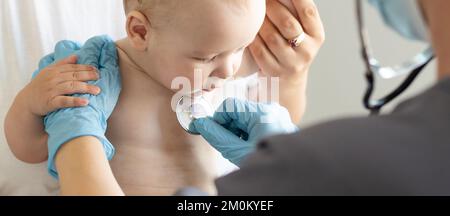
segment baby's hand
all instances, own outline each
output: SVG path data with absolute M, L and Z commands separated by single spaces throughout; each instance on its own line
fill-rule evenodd
M 88 99 L 69 96 L 66 95 L 79 94 L 87 94 L 98 95 L 101 91 L 99 87 L 87 84 L 87 81 L 99 80 L 99 75 L 96 69 L 92 66 L 76 64 L 77 60 L 77 56 L 71 56 L 42 70 L 21 92 L 26 102 L 30 112 L 36 115 L 44 116 L 51 112 L 61 108 L 78 107 L 86 106 L 89 103 Z

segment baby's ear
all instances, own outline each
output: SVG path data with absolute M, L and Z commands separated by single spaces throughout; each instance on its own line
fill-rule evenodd
M 131 43 L 134 48 L 140 51 L 146 51 L 148 46 L 148 41 L 150 37 L 150 25 L 149 21 L 145 15 L 138 11 L 131 11 L 127 16 L 127 21 L 126 28 L 128 37 Z

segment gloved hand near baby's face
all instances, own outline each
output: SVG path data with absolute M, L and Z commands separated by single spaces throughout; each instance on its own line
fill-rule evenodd
M 263 139 L 274 135 L 298 132 L 297 126 L 293 124 L 288 111 L 283 107 L 275 103 L 269 104 L 258 103 L 244 100 L 230 98 L 224 101 L 212 118 L 204 118 L 198 119 L 191 124 L 191 130 L 201 134 L 208 142 L 226 158 L 236 165 L 240 164 L 242 160 L 256 148 L 256 144 Z

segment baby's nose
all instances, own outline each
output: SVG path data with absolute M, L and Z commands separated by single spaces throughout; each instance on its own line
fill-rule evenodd
M 227 63 L 229 64 L 225 64 L 215 70 L 211 75 L 213 77 L 215 77 L 226 80 L 227 79 L 231 78 L 234 74 L 235 72 L 235 68 L 233 64 L 234 63 Z

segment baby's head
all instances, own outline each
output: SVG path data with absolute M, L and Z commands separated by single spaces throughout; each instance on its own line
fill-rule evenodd
M 147 71 L 151 71 L 151 76 L 165 87 L 170 89 L 173 80 L 177 77 L 186 77 L 193 83 L 195 70 L 202 72 L 202 77 L 205 82 L 211 78 L 224 80 L 233 76 L 239 68 L 242 61 L 244 50 L 255 38 L 263 22 L 265 15 L 265 0 L 124 0 L 125 9 L 127 14 L 127 27 L 128 39 L 133 48 L 139 52 L 141 66 Z M 220 86 L 221 81 L 214 83 Z

